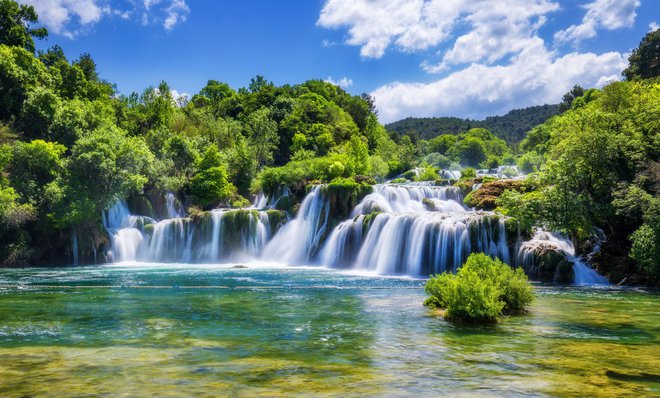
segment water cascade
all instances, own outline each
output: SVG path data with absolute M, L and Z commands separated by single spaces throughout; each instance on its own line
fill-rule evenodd
M 103 222 L 111 238 L 111 260 L 116 261 L 180 262 L 215 263 L 254 260 L 273 261 L 291 265 L 320 265 L 336 268 L 371 271 L 379 274 L 422 276 L 456 270 L 472 252 L 484 252 L 509 264 L 523 266 L 526 271 L 533 269 L 541 249 L 550 249 L 558 256 L 558 261 L 569 260 L 576 284 L 599 284 L 607 282 L 576 255 L 571 241 L 540 230 L 531 241 L 510 245 L 505 218 L 493 212 L 475 211 L 463 206 L 463 192 L 457 187 L 433 185 L 429 183 L 408 183 L 404 184 L 379 184 L 372 187 L 371 193 L 363 193 L 346 203 L 345 197 L 323 185 L 313 187 L 301 203 L 295 217 L 287 221 L 286 212 L 274 208 L 290 208 L 293 197 L 287 189 L 281 189 L 270 197 L 258 195 L 252 207 L 245 209 L 217 209 L 187 217 L 173 194 L 166 195 L 167 218 L 162 220 L 132 215 L 125 201 L 120 201 L 103 215 Z M 346 219 L 339 219 L 338 213 L 349 215 Z M 511 257 L 511 250 L 518 255 Z
M 470 211 L 462 205 L 462 195 L 457 187 L 439 187 L 427 185 L 376 185 L 372 194 L 367 195 L 353 211 L 352 218 L 341 223 L 333 230 L 320 254 L 318 263 L 332 267 L 370 270 L 381 274 L 426 275 L 456 270 L 471 252 L 486 252 L 509 263 L 509 255 L 504 220 L 492 213 Z
M 587 264 L 581 256 L 576 256 L 574 246 L 571 240 L 564 237 L 559 234 L 549 232 L 542 230 L 537 230 L 532 240 L 523 243 L 519 246 L 517 263 L 527 270 L 533 267 L 538 260 L 540 253 L 547 252 L 548 250 L 562 253 L 566 260 L 572 264 L 573 278 L 574 285 L 609 285 L 608 279 L 600 275 Z
M 175 262 L 206 262 L 237 261 L 256 257 L 279 226 L 277 219 L 270 220 L 269 212 L 252 209 L 231 210 L 219 209 L 204 213 L 195 218 L 177 216 L 158 221 L 147 217 L 130 215 L 126 201 L 120 201 L 103 215 L 104 223 L 111 238 L 111 257 L 116 261 Z M 178 214 L 182 213 L 168 204 L 168 214 L 171 209 Z

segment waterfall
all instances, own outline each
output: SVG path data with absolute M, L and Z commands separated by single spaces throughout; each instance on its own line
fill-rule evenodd
M 106 212 L 103 213 L 103 223 L 111 239 L 111 258 L 116 261 L 135 261 L 137 258 L 138 250 L 144 238 L 142 232 L 137 228 L 139 224 L 154 222 L 149 217 L 137 216 L 132 216 L 125 200 L 120 200 Z
M 574 246 L 571 240 L 559 234 L 546 231 L 540 229 L 536 231 L 532 240 L 524 242 L 519 246 L 518 255 L 518 264 L 527 269 L 535 264 L 538 250 L 545 248 L 549 248 L 563 254 L 568 262 L 572 264 L 574 277 L 573 282 L 576 285 L 609 285 L 608 279 L 599 274 L 588 265 L 581 256 L 576 256 Z
M 111 239 L 111 258 L 115 261 L 178 262 L 215 262 L 256 258 L 272 235 L 270 220 L 267 212 L 254 209 L 239 210 L 221 209 L 212 210 L 197 220 L 179 216 L 182 212 L 173 195 L 167 194 L 168 215 L 176 216 L 157 221 L 148 217 L 132 215 L 125 201 L 119 201 L 107 211 L 103 213 L 103 223 Z
M 455 187 L 438 187 L 427 184 L 407 184 L 403 185 L 381 184 L 374 187 L 373 193 L 368 195 L 356 206 L 351 215 L 352 219 L 341 222 L 331 233 L 319 255 L 318 263 L 333 267 L 367 270 L 389 275 L 426 275 L 456 270 L 473 251 L 485 252 L 509 262 L 509 254 L 504 221 L 492 213 L 470 211 L 463 206 L 461 191 Z
M 291 208 L 293 196 L 285 187 L 268 196 L 259 193 L 250 209 L 216 209 L 184 217 L 181 206 L 173 194 L 166 194 L 167 218 L 160 220 L 130 214 L 126 201 L 119 201 L 103 214 L 103 223 L 111 239 L 111 258 L 116 261 L 211 263 L 257 260 L 275 261 L 291 265 L 318 265 L 342 269 L 363 270 L 385 275 L 427 276 L 444 272 L 455 272 L 471 253 L 482 252 L 513 265 L 513 261 L 527 269 L 537 261 L 538 249 L 550 247 L 572 263 L 576 284 L 598 284 L 606 281 L 577 256 L 570 240 L 545 231 L 538 231 L 532 241 L 524 242 L 520 239 L 510 248 L 505 218 L 493 212 L 472 210 L 464 207 L 462 189 L 449 186 L 436 186 L 428 181 L 402 184 L 378 184 L 351 209 L 346 209 L 347 197 L 338 196 L 325 185 L 313 186 L 299 207 L 296 216 L 290 220 L 285 212 L 275 208 Z M 339 219 L 332 211 L 341 205 L 341 214 L 350 214 L 348 219 Z M 518 254 L 512 259 L 511 250 Z
M 166 207 L 168 218 L 179 218 L 184 216 L 183 207 L 174 194 L 169 191 L 166 195 Z
M 261 257 L 267 260 L 293 264 L 299 264 L 307 262 L 312 259 L 318 248 L 326 229 L 329 215 L 329 207 L 323 193 L 323 186 L 316 186 L 305 198 L 301 205 L 296 218 L 286 224 L 265 248 Z
M 74 230 L 72 234 L 72 259 L 73 265 L 78 265 L 79 263 L 79 250 L 77 232 Z

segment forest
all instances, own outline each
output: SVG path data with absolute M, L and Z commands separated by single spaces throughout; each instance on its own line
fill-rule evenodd
M 48 34 L 39 24 L 34 8 L 6 0 L 0 0 L 0 162 L 0 266 L 50 265 L 62 262 L 73 233 L 91 235 L 95 246 L 106 239 L 101 215 L 119 199 L 152 192 L 173 192 L 192 210 L 248 206 L 258 192 L 271 193 L 283 187 L 304 192 L 306 185 L 319 183 L 370 184 L 395 178 L 461 184 L 461 181 L 442 181 L 442 170 L 463 170 L 463 180 L 475 180 L 470 168 L 494 169 L 505 165 L 504 174 L 512 177 L 525 172 L 524 182 L 497 194 L 496 210 L 526 226 L 540 226 L 568 234 L 579 246 L 598 227 L 609 237 L 594 265 L 599 270 L 636 283 L 656 284 L 660 276 L 660 63 L 660 29 L 647 34 L 632 54 L 623 81 L 566 94 L 561 114 L 559 105 L 532 107 L 483 121 L 406 119 L 388 127 L 381 124 L 371 95 L 352 95 L 327 81 L 315 80 L 278 86 L 259 75 L 237 90 L 219 80 L 211 80 L 192 97 L 174 98 L 167 82 L 125 96 L 98 74 L 96 64 L 88 53 L 71 59 L 59 46 L 36 52 L 34 43 Z

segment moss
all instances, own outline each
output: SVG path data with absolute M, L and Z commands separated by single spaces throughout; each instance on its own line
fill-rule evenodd
M 364 236 L 368 231 L 372 224 L 375 219 L 381 212 L 376 211 L 369 214 L 365 215 L 362 223 L 362 230 Z
M 397 184 L 407 183 L 411 181 L 405 178 L 397 178 L 392 180 L 391 179 L 390 183 Z
M 147 224 L 142 227 L 143 232 L 147 235 L 152 235 L 154 230 L 154 224 Z
M 153 218 L 157 218 L 157 214 L 155 212 L 150 200 L 146 197 L 142 195 L 132 196 L 128 199 L 128 205 L 130 210 L 132 214 L 143 215 Z
M 331 217 L 336 220 L 345 219 L 362 198 L 373 191 L 372 185 L 364 182 L 358 182 L 353 178 L 338 178 L 329 183 L 324 189 L 330 208 Z
M 427 211 L 435 211 L 437 210 L 435 204 L 432 200 L 428 198 L 424 198 L 422 201 L 422 203 Z
M 279 210 L 271 209 L 266 211 L 268 218 L 270 229 L 271 234 L 273 234 L 279 230 L 287 221 L 287 216 L 285 211 Z
M 233 195 L 229 202 L 231 207 L 236 208 L 242 208 L 249 207 L 251 204 L 249 200 L 238 194 L 234 194 L 236 195 Z
M 464 202 L 467 206 L 481 210 L 494 210 L 496 207 L 496 202 L 505 190 L 525 191 L 525 183 L 520 180 L 495 180 L 497 181 L 482 182 L 482 185 L 477 189 L 469 193 L 465 198 Z

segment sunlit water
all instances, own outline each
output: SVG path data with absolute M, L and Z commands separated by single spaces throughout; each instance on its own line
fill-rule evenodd
M 660 394 L 660 295 L 653 292 L 611 289 L 536 287 L 537 299 L 527 316 L 509 318 L 494 327 L 452 326 L 423 306 L 423 280 L 378 277 L 311 268 L 203 266 L 149 264 L 50 269 L 0 270 L 0 397 L 124 396 L 307 396 L 311 395 L 434 396 L 649 396 Z

